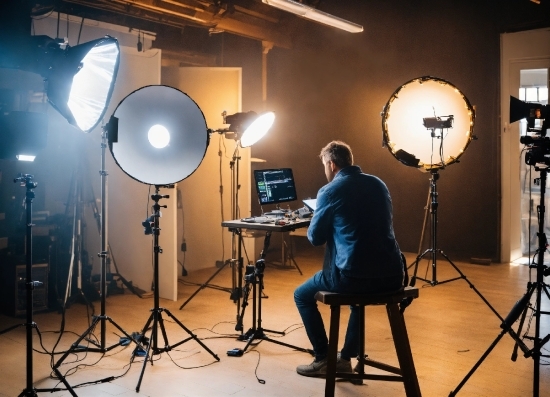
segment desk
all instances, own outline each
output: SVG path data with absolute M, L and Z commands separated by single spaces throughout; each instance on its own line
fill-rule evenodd
M 310 222 L 310 218 L 305 219 L 299 218 L 292 220 L 284 218 L 273 218 L 272 222 L 259 223 L 243 221 L 244 220 L 231 220 L 222 222 L 222 226 L 227 228 L 231 231 L 235 231 L 241 237 L 241 229 L 256 230 L 270 232 L 291 232 L 297 229 L 309 226 Z M 285 248 L 286 243 L 283 237 L 282 248 L 282 266 L 286 265 L 287 254 Z M 298 266 L 291 253 L 289 258 L 301 275 L 302 275 L 301 269 Z M 276 224 L 275 220 L 280 221 L 284 221 L 285 225 Z M 239 248 L 241 242 L 239 240 Z M 239 252 L 239 257 L 241 256 Z
M 304 219 L 298 218 L 294 220 L 290 220 L 285 218 L 280 218 L 279 221 L 284 221 L 284 224 L 276 224 L 276 222 L 260 223 L 247 222 L 240 220 L 232 220 L 222 222 L 222 226 L 227 228 L 234 233 L 238 235 L 238 251 L 237 255 L 238 271 L 238 292 L 239 300 L 237 304 L 239 311 L 240 301 L 240 297 L 243 297 L 242 309 L 241 313 L 237 317 L 236 331 L 243 332 L 243 322 L 244 312 L 248 302 L 248 296 L 252 288 L 253 302 L 253 326 L 245 333 L 240 335 L 239 340 L 248 341 L 244 349 L 234 349 L 228 352 L 228 355 L 241 356 L 255 339 L 265 340 L 288 347 L 313 354 L 312 350 L 299 347 L 269 338 L 263 331 L 285 335 L 284 332 L 269 330 L 262 327 L 262 315 L 261 296 L 263 288 L 263 279 L 265 264 L 265 254 L 269 245 L 270 237 L 272 232 L 281 232 L 292 231 L 303 227 L 307 227 L 310 223 L 310 219 Z M 242 244 L 242 229 L 261 230 L 266 232 L 266 236 L 264 242 L 264 247 L 259 258 L 254 265 L 247 265 L 247 271 L 244 277 L 246 280 L 246 285 L 242 288 L 243 272 L 243 261 L 241 248 Z
M 222 222 L 222 226 L 230 229 L 246 229 L 267 231 L 276 232 L 282 232 L 293 231 L 299 228 L 307 227 L 310 223 L 310 219 L 304 219 L 286 220 L 282 218 L 280 220 L 285 220 L 286 224 L 280 225 L 273 223 L 257 223 L 247 222 L 240 220 L 231 220 Z

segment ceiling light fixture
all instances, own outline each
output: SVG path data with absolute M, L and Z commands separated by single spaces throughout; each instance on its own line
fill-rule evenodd
M 262 2 L 279 9 L 292 13 L 301 17 L 307 19 L 323 24 L 347 31 L 353 33 L 358 33 L 363 31 L 363 26 L 357 24 L 330 14 L 320 11 L 314 8 L 292 0 L 262 0 Z

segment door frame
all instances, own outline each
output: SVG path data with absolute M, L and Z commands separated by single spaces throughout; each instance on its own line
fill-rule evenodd
M 520 159 L 519 130 L 519 123 L 509 124 L 509 95 L 517 96 L 519 87 L 519 69 L 544 68 L 550 64 L 550 28 L 534 30 L 514 33 L 506 33 L 501 35 L 501 108 L 500 160 L 501 180 L 500 262 L 510 262 L 521 257 L 521 227 L 519 163 Z

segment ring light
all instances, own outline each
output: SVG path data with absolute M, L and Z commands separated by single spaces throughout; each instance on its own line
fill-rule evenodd
M 419 168 L 424 171 L 437 170 L 459 161 L 458 160 L 474 137 L 473 132 L 475 116 L 475 110 L 461 91 L 448 81 L 430 76 L 424 76 L 410 81 L 399 87 L 392 95 L 383 109 L 382 117 L 383 140 L 385 145 L 396 159 L 408 166 Z

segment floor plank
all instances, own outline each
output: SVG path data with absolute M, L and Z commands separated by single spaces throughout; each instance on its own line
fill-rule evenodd
M 161 304 L 202 340 L 205 345 L 220 357 L 219 363 L 192 338 L 170 352 L 155 357 L 154 365 L 146 366 L 139 394 L 135 390 L 142 368 L 142 358 L 129 365 L 132 347 L 117 347 L 103 356 L 97 353 L 71 354 L 60 367 L 71 387 L 113 376 L 118 378 L 108 382 L 73 389 L 80 396 L 236 396 L 319 396 L 323 394 L 324 380 L 301 377 L 295 373 L 295 366 L 312 361 L 308 354 L 267 341 L 255 342 L 243 357 L 228 357 L 225 351 L 245 345 L 236 339 L 235 323 L 236 307 L 227 292 L 205 287 L 180 311 L 179 307 L 198 287 L 188 282 L 202 283 L 216 270 L 205 269 L 188 274 L 179 285 L 179 300 L 175 302 L 161 300 Z M 420 297 L 405 312 L 410 341 L 423 396 L 449 396 L 501 331 L 501 321 L 470 285 L 474 286 L 502 318 L 506 317 L 517 300 L 526 292 L 530 272 L 527 266 L 510 264 L 474 265 L 466 263 L 454 263 L 466 278 L 431 287 L 419 281 Z M 262 300 L 262 324 L 264 328 L 279 331 L 287 330 L 285 336 L 268 334 L 274 339 L 300 347 L 310 348 L 293 300 L 293 290 L 309 276 L 319 269 L 322 261 L 322 249 L 299 246 L 296 252 L 296 260 L 305 275 L 300 275 L 293 267 L 267 266 L 265 272 L 265 294 L 268 298 Z M 515 363 L 510 359 L 514 345 L 513 339 L 506 334 L 457 395 L 479 397 L 483 396 L 520 397 L 532 395 L 534 366 L 532 359 L 524 358 L 521 351 Z M 18 396 L 26 385 L 25 367 L 26 357 L 25 329 L 20 327 L 0 336 L 3 356 L 0 362 L 2 381 L 0 396 Z M 107 314 L 128 333 L 138 331 L 144 326 L 153 304 L 153 299 L 142 299 L 128 292 L 123 295 L 115 295 L 107 297 Z M 375 360 L 397 364 L 384 307 L 367 308 L 367 353 Z M 337 396 L 405 396 L 401 383 L 368 381 L 360 387 L 346 382 L 337 382 Z M 85 305 L 78 303 L 67 309 L 65 331 L 56 351 L 67 349 L 86 328 L 91 318 Z M 42 335 L 42 343 L 49 352 L 56 343 L 61 317 L 57 312 L 36 314 L 34 319 Z M 62 387 L 57 380 L 51 378 L 50 356 L 34 352 L 33 381 L 37 388 Z M 169 344 L 174 344 L 190 336 L 163 313 Z M 550 395 L 550 369 L 547 358 L 543 358 L 540 368 L 540 396 Z M 437 260 L 438 282 L 459 276 L 457 270 L 444 260 Z M 230 288 L 232 270 L 228 266 L 211 282 Z M 120 332 L 111 325 L 107 325 L 107 347 L 119 341 Z M 1 315 L 0 330 L 25 320 Z M 418 266 L 418 275 L 424 278 L 431 277 L 428 261 L 423 260 Z M 541 336 L 550 333 L 549 315 L 543 315 L 541 321 Z M 252 304 L 245 311 L 244 325 L 245 331 L 252 326 Z M 329 309 L 321 306 L 321 311 L 328 325 Z M 32 344 L 37 351 L 42 350 L 36 334 Z M 342 310 L 342 328 L 347 323 L 348 311 Z M 69 396 L 68 391 L 58 391 L 51 396 Z M 549 310 L 548 297 L 543 298 L 543 310 Z M 543 348 L 543 354 L 548 354 L 550 343 Z M 277 250 L 268 255 L 277 258 L 280 254 Z M 410 264 L 416 255 L 407 254 Z M 93 302 L 97 312 L 100 302 Z M 530 333 L 534 333 L 534 321 Z

